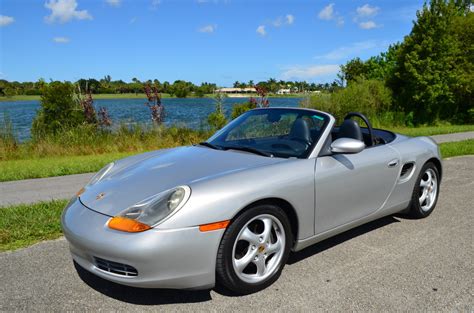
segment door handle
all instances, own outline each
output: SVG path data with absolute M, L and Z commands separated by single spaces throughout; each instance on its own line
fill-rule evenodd
M 398 159 L 393 159 L 395 160 L 391 160 L 388 164 L 388 167 L 394 167 L 398 165 L 399 161 Z

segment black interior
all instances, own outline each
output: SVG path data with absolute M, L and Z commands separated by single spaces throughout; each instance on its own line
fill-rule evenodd
M 367 148 L 369 148 L 389 143 L 395 139 L 395 134 L 389 131 L 378 129 L 373 129 L 369 121 L 363 114 L 356 112 L 352 112 L 346 116 L 342 124 L 338 127 L 333 127 L 331 133 L 328 137 L 319 155 L 321 156 L 332 155 L 331 148 L 331 143 L 335 140 L 341 138 L 350 138 L 362 141 L 364 142 Z M 367 125 L 367 127 L 360 127 L 356 120 L 350 119 L 353 117 L 361 117 Z
M 363 141 L 363 137 L 362 132 L 360 127 L 356 121 L 351 119 L 346 119 L 342 124 L 339 129 L 339 130 L 338 134 L 340 138 L 350 138 L 355 139 L 361 141 Z

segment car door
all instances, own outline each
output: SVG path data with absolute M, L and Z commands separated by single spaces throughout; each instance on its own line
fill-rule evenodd
M 315 169 L 315 229 L 316 235 L 367 216 L 381 208 L 393 189 L 399 170 L 398 152 L 386 144 L 367 148 L 356 154 L 336 154 L 317 158 Z

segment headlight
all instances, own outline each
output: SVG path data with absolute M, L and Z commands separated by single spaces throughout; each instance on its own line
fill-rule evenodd
M 107 165 L 94 175 L 89 182 L 76 193 L 75 197 L 78 197 L 85 192 L 87 187 L 95 184 L 105 177 L 110 171 L 113 168 L 114 164 L 113 162 Z
M 85 186 L 90 186 L 95 184 L 105 177 L 109 171 L 113 168 L 114 164 L 113 162 L 107 165 L 94 175 L 87 185 Z
M 161 193 L 148 198 L 128 208 L 110 220 L 108 226 L 113 229 L 130 232 L 137 232 L 147 230 L 161 222 L 182 208 L 189 198 L 192 190 L 187 186 L 180 186 Z

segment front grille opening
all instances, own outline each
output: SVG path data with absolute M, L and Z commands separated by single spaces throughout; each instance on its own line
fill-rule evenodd
M 401 170 L 401 172 L 400 177 L 403 178 L 409 175 L 414 166 L 414 163 L 407 163 L 405 164 L 404 164 Z
M 124 264 L 103 259 L 102 258 L 94 257 L 95 262 L 97 267 L 102 270 L 108 272 L 113 273 L 119 275 L 133 277 L 133 276 L 137 276 L 138 274 L 137 270 L 133 267 L 129 265 Z

